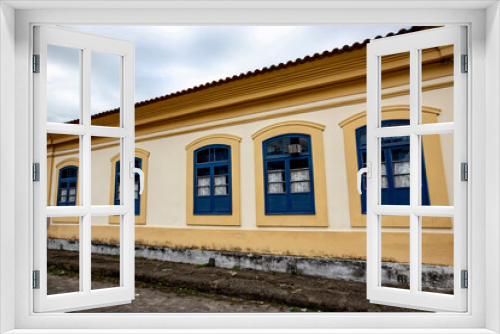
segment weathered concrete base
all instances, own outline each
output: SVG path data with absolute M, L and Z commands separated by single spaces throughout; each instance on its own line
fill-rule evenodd
M 350 281 L 366 281 L 366 261 L 307 257 L 265 255 L 229 252 L 166 248 L 136 245 L 135 250 L 136 257 L 172 262 L 195 264 L 202 264 L 213 263 L 218 267 L 230 269 L 236 268 L 251 269 L 269 272 L 288 273 L 307 276 L 311 276 Z M 449 292 L 453 289 L 453 267 L 422 265 L 422 287 Z M 409 264 L 402 263 L 382 262 L 382 285 L 407 287 L 409 280 Z M 79 251 L 79 242 L 65 239 L 48 239 L 48 248 L 75 251 Z M 118 245 L 102 243 L 92 243 L 92 253 L 108 255 L 119 255 L 120 251 Z

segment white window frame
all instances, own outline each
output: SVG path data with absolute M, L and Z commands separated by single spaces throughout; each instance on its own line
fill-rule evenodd
M 134 161 L 135 139 L 134 80 L 134 45 L 128 41 L 56 27 L 36 26 L 34 30 L 34 52 L 40 56 L 39 73 L 33 76 L 34 88 L 34 148 L 34 162 L 39 163 L 40 181 L 33 184 L 34 211 L 33 216 L 34 226 L 34 269 L 39 270 L 40 280 L 39 288 L 34 291 L 34 308 L 36 312 L 65 311 L 88 309 L 96 306 L 129 303 L 134 299 L 135 293 L 134 260 L 134 219 Z M 68 49 L 78 50 L 80 62 L 81 88 L 80 86 L 81 104 L 80 120 L 79 124 L 66 124 L 47 122 L 47 72 L 48 45 L 55 45 Z M 58 217 L 73 217 L 79 215 L 79 242 L 80 264 L 79 278 L 80 288 L 77 292 L 48 295 L 47 286 L 47 240 L 48 230 L 45 222 L 47 218 Z M 47 206 L 47 180 L 43 176 L 47 175 L 47 147 L 45 139 L 48 133 L 79 135 L 79 184 L 80 206 Z M 109 216 L 119 216 L 120 220 L 120 286 L 111 288 L 95 290 L 91 289 L 91 233 L 92 215 Z M 91 62 L 93 52 L 100 52 L 116 56 L 120 65 L 120 127 L 94 126 L 91 123 Z M 91 144 L 92 136 L 110 137 L 120 140 L 120 154 L 124 163 L 120 164 L 122 178 L 120 183 L 122 198 L 121 205 L 96 205 L 91 203 Z
M 403 2 L 377 1 L 361 1 L 337 1 L 333 2 L 299 1 L 287 3 L 283 1 L 223 3 L 214 1 L 186 3 L 173 2 L 151 3 L 94 1 L 62 2 L 29 1 L 25 2 L 9 1 L 0 4 L 0 68 L 2 72 L 0 90 L 0 216 L 2 220 L 0 226 L 0 331 L 18 333 L 57 332 L 76 333 L 78 329 L 89 329 L 88 333 L 121 332 L 144 333 L 146 329 L 165 329 L 161 332 L 179 332 L 181 328 L 192 329 L 186 332 L 237 332 L 236 328 L 253 328 L 252 332 L 284 332 L 414 333 L 417 327 L 421 333 L 492 333 L 500 331 L 500 302 L 499 259 L 500 231 L 498 225 L 500 218 L 500 176 L 498 170 L 500 159 L 499 113 L 500 69 L 500 13 L 497 1 L 438 1 L 429 2 L 407 1 Z M 116 25 L 150 24 L 223 24 L 234 25 L 257 24 L 307 25 L 388 24 L 398 25 L 403 22 L 408 25 L 463 24 L 469 26 L 469 68 L 471 72 L 469 79 L 469 134 L 470 177 L 469 196 L 469 267 L 468 313 L 363 314 L 359 313 L 217 314 L 34 314 L 31 285 L 32 251 L 32 201 L 27 199 L 33 191 L 30 179 L 32 129 L 32 77 L 30 72 L 32 37 L 32 25 L 37 24 L 81 25 L 86 24 Z M 110 8 L 122 5 L 133 9 L 102 10 L 106 5 Z M 15 100 L 10 94 L 15 81 Z M 11 6 L 28 9 L 15 11 Z M 487 253 L 489 262 L 487 267 L 485 261 Z M 57 6 L 71 7 L 60 10 Z M 164 7 L 152 9 L 146 6 Z M 11 199 L 14 188 L 15 198 Z M 405 6 L 412 9 L 400 9 Z
M 367 45 L 367 164 L 371 170 L 367 179 L 367 296 L 370 302 L 391 305 L 405 305 L 425 310 L 441 310 L 462 312 L 467 309 L 466 301 L 467 290 L 461 287 L 461 271 L 467 269 L 467 248 L 460 245 L 467 245 L 466 229 L 467 225 L 467 182 L 460 180 L 461 163 L 467 163 L 467 135 L 466 126 L 467 104 L 467 81 L 468 73 L 462 73 L 461 56 L 467 54 L 466 31 L 465 26 L 452 26 L 427 30 L 411 34 L 375 40 Z M 421 106 L 422 58 L 422 50 L 432 47 L 454 45 L 453 122 L 431 124 L 422 124 Z M 422 290 L 422 232 L 421 219 L 425 216 L 436 216 L 453 217 L 453 235 L 454 253 L 453 257 L 454 283 L 453 295 L 428 292 Z M 454 140 L 453 151 L 454 157 L 453 172 L 454 206 L 424 206 L 421 202 L 421 169 L 422 135 L 453 133 Z M 409 235 L 410 243 L 410 286 L 408 290 L 382 286 L 381 281 L 381 247 L 382 219 L 383 215 L 407 215 L 410 221 Z M 382 56 L 398 54 L 404 52 L 409 52 L 410 90 L 410 122 L 409 126 L 389 127 L 382 127 L 381 112 L 381 74 Z M 382 205 L 380 180 L 381 152 L 381 139 L 396 136 L 408 136 L 410 140 L 410 205 Z

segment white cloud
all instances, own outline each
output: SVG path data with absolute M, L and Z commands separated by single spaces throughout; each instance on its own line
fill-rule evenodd
M 350 26 L 346 27 L 312 26 L 157 26 L 108 27 L 88 26 L 70 28 L 97 34 L 130 40 L 135 44 L 136 54 L 136 87 L 135 100 L 140 101 L 164 95 L 224 78 L 310 55 L 348 45 L 391 32 L 396 32 L 403 27 L 370 27 Z M 116 85 L 116 77 L 108 72 L 104 71 L 99 80 L 99 92 L 94 97 L 100 101 L 94 102 L 93 113 L 107 110 L 117 107 L 117 99 L 112 87 Z

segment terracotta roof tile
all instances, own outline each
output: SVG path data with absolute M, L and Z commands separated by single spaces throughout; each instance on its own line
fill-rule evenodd
M 365 48 L 370 41 L 370 39 L 365 39 L 362 43 L 356 42 L 351 45 L 345 45 L 341 48 L 336 48 L 330 51 L 327 50 L 321 53 L 316 53 L 311 56 L 308 55 L 302 58 L 298 58 L 294 61 L 291 60 L 287 62 L 258 69 L 230 77 L 222 78 L 217 81 L 214 81 L 165 95 L 142 101 L 135 103 L 135 108 L 148 105 L 157 102 L 207 89 L 213 87 L 243 79 L 248 78 L 282 69 L 291 67 L 348 52 Z M 409 29 L 401 29 L 396 33 L 390 32 L 384 36 L 378 35 L 373 39 L 378 39 L 397 35 L 401 35 L 426 29 L 429 27 L 414 26 Z M 106 111 L 92 115 L 92 119 L 98 118 L 119 112 L 119 108 Z M 79 120 L 76 119 L 66 123 L 70 124 L 77 124 Z

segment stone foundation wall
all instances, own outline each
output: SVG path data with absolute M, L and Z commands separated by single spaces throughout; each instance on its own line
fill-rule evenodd
M 366 261 L 309 257 L 283 256 L 200 250 L 178 249 L 137 245 L 135 245 L 135 256 L 154 260 L 195 264 L 204 264 L 211 263 L 218 267 L 231 269 L 237 268 L 311 276 L 350 281 L 366 281 Z M 453 267 L 429 265 L 422 265 L 422 287 L 431 289 L 446 293 L 453 290 Z M 409 263 L 382 262 L 382 282 L 383 286 L 407 287 L 409 283 Z M 59 239 L 48 239 L 48 248 L 75 251 L 80 250 L 78 241 Z M 93 242 L 91 247 L 92 253 L 108 255 L 119 255 L 121 249 L 115 244 Z

